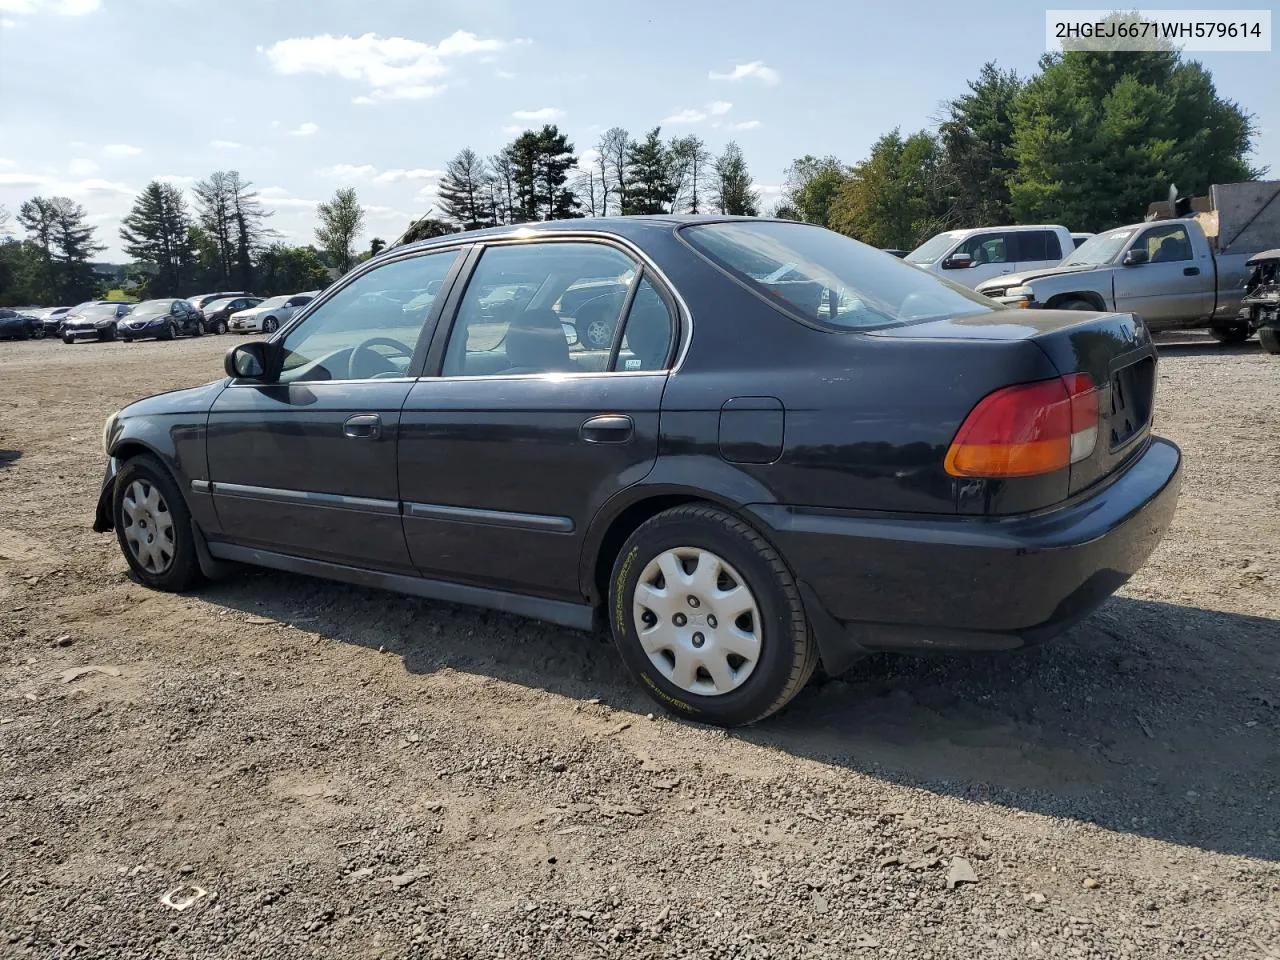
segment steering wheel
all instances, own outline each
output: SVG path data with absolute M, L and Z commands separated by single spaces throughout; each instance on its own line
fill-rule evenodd
M 386 374 L 398 376 L 403 375 L 403 371 L 389 362 L 388 357 L 376 352 L 371 348 L 378 346 L 391 348 L 395 353 L 408 359 L 413 358 L 413 348 L 392 338 L 376 336 L 365 339 L 352 349 L 349 364 L 350 376 L 354 379 L 373 379 Z M 376 368 L 367 373 L 360 371 L 366 355 L 376 364 Z

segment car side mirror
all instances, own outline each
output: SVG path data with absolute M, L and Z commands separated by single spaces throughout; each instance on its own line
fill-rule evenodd
M 972 256 L 967 253 L 955 253 L 943 261 L 942 268 L 947 270 L 956 269 L 965 269 L 971 267 L 973 264 Z
M 1123 265 L 1128 266 L 1147 264 L 1150 259 L 1147 249 L 1139 247 L 1135 247 L 1128 250 L 1125 254 L 1122 261 Z
M 269 382 L 275 378 L 274 365 L 275 347 L 267 341 L 251 341 L 236 346 L 229 350 L 224 357 L 224 369 L 227 375 L 235 379 Z

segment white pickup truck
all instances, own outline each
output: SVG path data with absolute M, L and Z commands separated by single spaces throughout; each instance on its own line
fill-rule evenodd
M 1002 275 L 1056 265 L 1077 245 L 1071 232 L 1061 225 L 1023 225 L 1019 226 L 985 227 L 947 231 L 934 236 L 907 254 L 904 259 L 915 266 L 971 288 L 977 287 L 982 282 Z
M 1072 252 L 1056 267 L 998 276 L 976 286 L 977 291 L 1010 306 L 1025 308 L 1055 308 L 1131 313 L 1140 316 L 1152 331 L 1207 326 L 1214 337 L 1227 343 L 1245 340 L 1252 334 L 1249 319 L 1239 316 L 1250 257 L 1261 250 L 1280 245 L 1280 182 L 1253 182 L 1213 186 L 1206 209 L 1194 216 L 1157 220 L 1123 226 L 1095 235 Z

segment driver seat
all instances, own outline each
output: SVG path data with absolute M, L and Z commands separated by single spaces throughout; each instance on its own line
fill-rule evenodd
M 558 314 L 549 309 L 532 309 L 520 314 L 509 325 L 505 340 L 506 354 L 510 367 L 502 371 L 503 374 L 521 374 L 566 371 L 572 369 L 567 340 Z

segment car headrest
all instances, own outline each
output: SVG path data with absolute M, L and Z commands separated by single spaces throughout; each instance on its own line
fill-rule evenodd
M 535 309 L 526 311 L 516 317 L 508 327 L 505 342 L 507 361 L 514 372 L 533 372 L 565 370 L 570 367 L 568 344 L 559 316 L 549 309 Z

